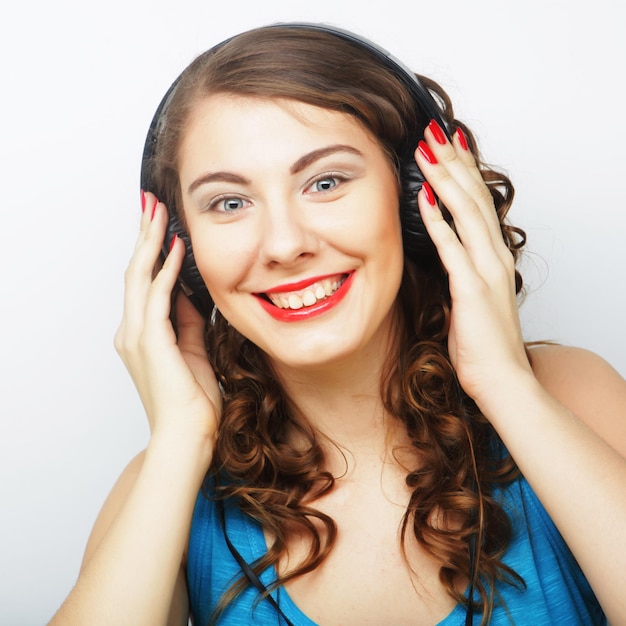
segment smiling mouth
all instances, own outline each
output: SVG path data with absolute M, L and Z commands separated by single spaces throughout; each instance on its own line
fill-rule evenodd
M 325 278 L 309 285 L 305 288 L 297 291 L 285 292 L 268 292 L 264 294 L 265 298 L 275 306 L 282 309 L 298 310 L 312 306 L 332 296 L 341 286 L 345 281 L 349 274 L 344 274 L 329 278 Z

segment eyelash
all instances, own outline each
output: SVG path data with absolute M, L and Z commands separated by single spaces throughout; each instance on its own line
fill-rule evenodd
M 207 211 L 213 211 L 223 213 L 235 213 L 246 207 L 247 200 L 239 196 L 233 195 L 224 195 L 213 199 L 207 207 Z M 314 185 L 327 180 L 333 180 L 337 183 L 329 189 L 313 191 L 310 193 L 319 193 L 323 194 L 332 192 L 342 183 L 349 180 L 347 176 L 334 172 L 328 172 L 317 177 L 307 185 L 306 189 L 307 193 Z M 229 210 L 223 209 L 218 209 L 218 206 L 233 200 L 240 200 L 244 206 Z
M 333 179 L 338 183 L 329 189 L 325 190 L 317 190 L 312 193 L 328 193 L 334 191 L 342 183 L 347 181 L 349 179 L 347 177 L 341 174 L 334 172 L 328 172 L 330 173 L 325 173 L 315 178 L 306 188 L 307 192 L 315 185 L 320 182 Z
M 248 203 L 250 202 L 239 196 L 233 195 L 224 195 L 213 199 L 207 207 L 206 211 L 213 211 L 223 213 L 235 213 L 245 208 Z M 221 209 L 218 208 L 219 205 L 234 200 L 239 200 L 242 202 L 243 206 L 231 210 Z

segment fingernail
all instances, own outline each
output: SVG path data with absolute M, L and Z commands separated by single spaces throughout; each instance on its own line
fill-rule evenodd
M 436 158 L 429 147 L 423 140 L 418 143 L 418 149 L 419 151 L 429 164 L 437 164 L 438 162 Z
M 434 207 L 436 205 L 436 201 L 434 193 L 431 187 L 428 182 L 424 182 L 422 186 L 423 191 L 426 199 L 430 205 Z
M 141 200 L 141 206 L 142 214 L 145 210 L 145 208 L 146 198 L 145 193 L 143 189 L 141 189 L 141 196 L 140 194 Z
M 441 127 L 437 122 L 437 121 L 433 119 L 430 122 L 428 126 L 433 136 L 439 145 L 443 145 L 447 143 L 447 139 Z
M 155 203 L 152 210 L 151 215 L 151 221 L 153 220 L 156 212 L 157 207 L 159 203 L 158 199 L 155 199 Z
M 178 234 L 176 233 L 175 233 L 172 239 L 170 244 L 169 251 L 171 252 L 178 238 Z
M 467 151 L 469 149 L 467 139 L 464 133 L 461 128 L 457 128 L 456 131 L 459 143 L 462 149 Z

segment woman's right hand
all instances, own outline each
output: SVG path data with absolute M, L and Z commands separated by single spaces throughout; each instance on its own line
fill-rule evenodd
M 176 300 L 177 336 L 170 320 L 171 296 L 186 252 L 183 240 L 175 238 L 169 254 L 161 268 L 157 267 L 168 220 L 166 207 L 151 193 L 142 194 L 143 211 L 140 232 L 133 255 L 125 275 L 125 296 L 123 317 L 115 338 L 115 346 L 134 381 L 147 414 L 152 435 L 159 434 L 189 436 L 197 442 L 214 440 L 221 411 L 221 395 L 206 353 L 204 338 L 205 321 L 186 297 L 181 293 Z
M 49 625 L 78 625 L 103 626 L 132 623 L 141 626 L 160 624 L 187 624 L 189 617 L 183 562 L 196 499 L 211 458 L 221 407 L 221 395 L 206 353 L 204 342 L 205 321 L 183 295 L 179 296 L 176 303 L 178 339 L 170 320 L 171 297 L 185 252 L 183 242 L 177 239 L 163 265 L 157 268 L 168 219 L 166 207 L 151 194 L 145 194 L 140 234 L 127 270 L 123 318 L 115 337 L 115 346 L 134 381 L 146 411 L 152 435 L 146 450 L 127 467 L 104 504 L 90 536 L 78 581 Z

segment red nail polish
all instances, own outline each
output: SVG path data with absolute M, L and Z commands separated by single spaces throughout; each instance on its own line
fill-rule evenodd
M 145 193 L 143 189 L 141 189 L 141 206 L 142 214 L 145 210 L 145 208 L 146 198 Z
M 151 217 L 151 221 L 153 220 L 156 212 L 157 207 L 159 203 L 158 199 L 155 199 L 155 203 L 152 210 Z
M 462 149 L 467 151 L 469 149 L 467 139 L 464 133 L 461 128 L 457 128 L 456 131 L 459 143 Z
M 178 236 L 176 232 L 173 237 L 170 244 L 169 251 L 171 252 L 178 238 Z
M 438 162 L 436 158 L 429 147 L 423 140 L 418 143 L 418 149 L 419 151 L 429 164 L 437 164 Z
M 434 119 L 430 121 L 428 126 L 433 136 L 439 145 L 443 145 L 447 143 L 447 139 L 440 125 Z
M 436 205 L 436 201 L 434 193 L 431 187 L 428 182 L 424 182 L 422 186 L 423 191 L 426 199 L 430 205 L 434 207 Z

